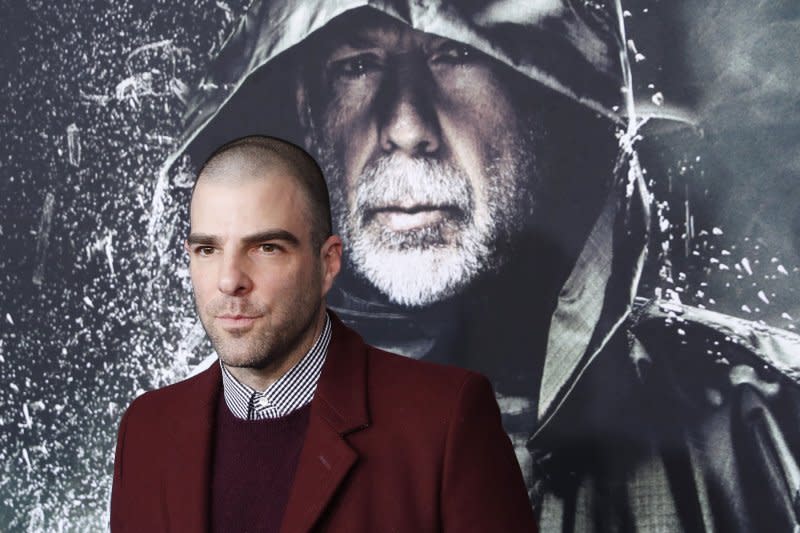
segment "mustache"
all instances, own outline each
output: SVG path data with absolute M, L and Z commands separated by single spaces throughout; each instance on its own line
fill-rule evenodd
M 369 218 L 384 210 L 402 210 L 411 213 L 428 209 L 442 209 L 460 213 L 461 216 L 467 216 L 472 212 L 473 198 L 472 187 L 465 173 L 453 165 L 440 161 L 424 159 L 411 159 L 401 156 L 383 156 L 366 167 L 357 180 L 354 202 L 355 213 L 361 213 L 363 218 Z
M 225 316 L 259 316 L 265 314 L 266 309 L 245 300 L 226 297 L 217 300 L 213 300 L 207 305 L 206 309 L 209 315 L 214 317 Z

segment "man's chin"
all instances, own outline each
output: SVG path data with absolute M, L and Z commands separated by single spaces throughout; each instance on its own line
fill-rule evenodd
M 218 335 L 212 340 L 212 344 L 221 361 L 228 367 L 239 368 L 250 368 L 257 369 L 265 367 L 268 363 L 269 357 L 265 356 L 265 348 L 256 346 L 239 336 L 225 334 L 223 338 Z
M 218 353 L 221 361 L 224 363 L 226 367 L 233 368 L 246 368 L 259 370 L 265 368 L 268 364 L 268 360 L 262 357 L 256 357 L 245 354 L 241 355 L 221 354 Z

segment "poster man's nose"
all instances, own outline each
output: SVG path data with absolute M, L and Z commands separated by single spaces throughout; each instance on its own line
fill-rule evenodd
M 400 151 L 411 157 L 429 156 L 435 154 L 440 148 L 440 130 L 433 102 L 430 88 L 426 86 L 421 78 L 424 74 L 416 70 L 402 72 L 386 81 L 385 99 L 380 103 L 386 106 L 384 118 L 380 127 L 380 147 L 386 153 Z

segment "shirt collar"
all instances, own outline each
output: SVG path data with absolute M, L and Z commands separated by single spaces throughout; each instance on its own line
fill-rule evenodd
M 248 420 L 256 420 L 281 417 L 309 403 L 314 395 L 330 341 L 331 333 L 331 320 L 326 312 L 324 326 L 321 333 L 305 356 L 285 374 L 262 392 L 256 390 L 238 381 L 219 360 L 222 372 L 223 391 L 226 405 L 237 418 Z

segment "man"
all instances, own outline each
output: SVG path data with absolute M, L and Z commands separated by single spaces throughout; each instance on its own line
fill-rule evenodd
M 322 173 L 307 153 L 288 143 L 269 137 L 247 137 L 222 146 L 202 168 L 192 195 L 187 249 L 197 311 L 219 357 L 219 364 L 190 379 L 137 398 L 122 418 L 117 449 L 111 515 L 112 531 L 536 531 L 517 462 L 503 429 L 492 391 L 485 379 L 467 371 L 408 360 L 370 347 L 325 309 L 324 300 L 340 269 L 342 242 L 331 230 L 329 199 Z
M 219 136 L 275 123 L 319 156 L 331 181 L 335 224 L 352 251 L 330 295 L 331 307 L 373 343 L 416 358 L 448 362 L 483 371 L 491 378 L 543 531 L 785 530 L 797 523 L 794 498 L 798 468 L 796 442 L 798 338 L 789 333 L 669 301 L 636 299 L 647 249 L 650 199 L 633 145 L 639 132 L 621 8 L 618 2 L 394 2 L 358 9 L 350 2 L 255 2 L 208 74 L 189 110 L 186 140 L 174 158 L 197 151 Z

